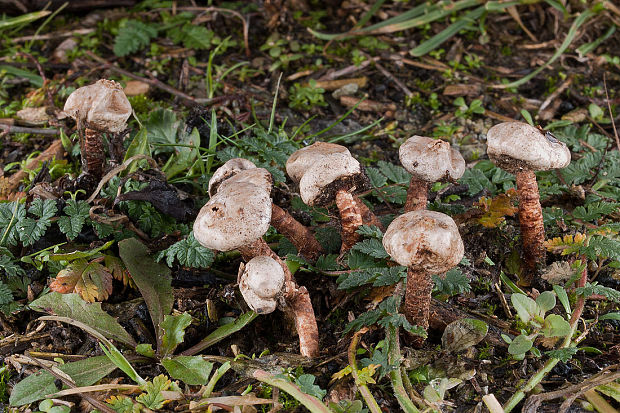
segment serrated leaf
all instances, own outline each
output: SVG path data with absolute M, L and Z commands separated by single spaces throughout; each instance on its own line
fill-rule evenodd
M 107 269 L 112 273 L 114 279 L 122 281 L 123 285 L 130 285 L 134 287 L 136 286 L 131 279 L 130 275 L 127 269 L 120 258 L 110 255 L 104 254 L 104 264 Z
M 387 177 L 391 181 L 397 184 L 408 184 L 412 176 L 402 167 L 388 162 L 382 161 L 378 161 L 377 165 L 381 173 Z
M 433 275 L 432 278 L 434 282 L 436 290 L 442 294 L 450 296 L 461 294 L 471 291 L 471 288 L 469 278 L 457 268 L 453 268 L 447 272 L 443 278 L 438 275 Z
M 375 190 L 381 193 L 376 195 L 374 190 L 373 194 L 379 198 L 395 204 L 402 205 L 405 203 L 407 195 L 407 188 L 400 186 L 388 186 Z
M 117 396 L 113 395 L 106 399 L 106 403 L 109 404 L 112 409 L 117 413 L 132 413 L 134 410 L 134 405 L 133 400 L 126 396 Z
M 620 204 L 616 203 L 605 202 L 601 201 L 602 202 L 595 202 L 591 203 L 586 206 L 579 206 L 574 209 L 572 213 L 573 217 L 585 221 L 594 221 L 599 219 L 604 216 L 609 215 L 615 212 L 620 208 Z
M 0 271 L 4 271 L 7 277 L 16 277 L 21 276 L 25 274 L 25 272 L 18 264 L 13 261 L 12 256 L 9 251 L 1 247 L 0 248 Z
M 352 249 L 349 253 L 348 258 L 348 267 L 351 269 L 358 269 L 371 268 L 376 266 L 376 262 L 375 259 L 368 255 Z
M 4 239 L 6 243 L 5 245 L 17 245 L 19 239 L 19 235 L 16 224 L 26 217 L 26 210 L 24 204 L 17 202 L 11 202 L 7 203 L 0 203 L 0 240 Z
M 89 216 L 89 205 L 83 200 L 78 201 L 71 199 L 69 199 L 63 211 L 65 215 L 60 217 L 57 222 L 61 231 L 71 240 L 75 239 L 81 231 L 86 220 Z
M 162 344 L 162 354 L 166 356 L 173 353 L 174 350 L 183 340 L 186 328 L 191 324 L 192 318 L 190 314 L 184 312 L 184 313 L 177 315 L 165 315 L 161 326 L 163 331 Z
M 308 374 L 303 374 L 296 379 L 295 382 L 304 393 L 311 395 L 318 398 L 320 401 L 324 398 L 328 391 L 322 389 L 317 385 L 315 383 L 315 376 Z
M 368 238 L 375 238 L 380 240 L 383 238 L 383 234 L 381 230 L 376 226 L 372 225 L 371 226 L 365 225 L 361 225 L 361 226 L 357 228 L 356 232 L 361 235 Z
M 13 295 L 11 289 L 5 284 L 0 280 L 0 305 L 5 305 L 14 301 Z
M 365 167 L 365 172 L 369 179 L 373 187 L 378 188 L 382 187 L 387 183 L 387 179 L 386 176 L 381 173 L 377 168 L 371 167 L 367 167 L 366 169 Z
M 340 267 L 337 260 L 339 255 L 333 254 L 329 254 L 327 255 L 320 255 L 315 264 L 315 268 L 322 271 L 333 271 L 339 269 Z
M 389 257 L 383 246 L 381 241 L 375 238 L 367 239 L 362 241 L 355 244 L 352 248 L 352 250 L 361 252 L 375 258 L 380 259 Z
M 377 275 L 381 269 L 374 268 L 361 271 L 355 271 L 347 274 L 343 274 L 337 279 L 338 285 L 338 289 L 346 289 L 358 287 L 369 283 L 373 282 Z
M 48 219 L 40 219 L 36 220 L 32 218 L 26 217 L 18 222 L 17 227 L 19 234 L 20 240 L 24 246 L 28 246 L 32 245 L 42 237 L 51 224 L 51 221 Z
M 29 304 L 30 308 L 39 311 L 76 320 L 88 325 L 99 332 L 106 337 L 120 342 L 125 344 L 131 348 L 135 347 L 136 343 L 132 336 L 111 316 L 102 310 L 100 303 L 94 303 L 90 304 L 82 299 L 76 294 L 61 294 L 54 291 L 35 300 Z
M 184 47 L 192 49 L 209 49 L 211 46 L 211 42 L 214 36 L 214 32 L 205 28 L 206 27 L 194 25 L 190 23 L 186 23 L 177 31 L 173 32 L 171 38 L 176 43 L 183 43 Z
M 385 268 L 378 272 L 378 274 L 373 283 L 373 287 L 378 287 L 391 285 L 395 284 L 407 276 L 407 268 L 402 266 L 394 266 L 396 267 Z
M 477 205 L 483 210 L 484 214 L 478 220 L 481 225 L 488 228 L 495 228 L 505 221 L 505 216 L 514 216 L 519 209 L 513 205 L 517 196 L 516 190 L 511 189 L 504 193 L 490 199 L 482 196 Z
M 552 358 L 557 359 L 565 363 L 567 362 L 577 353 L 578 349 L 575 347 L 568 347 L 566 348 L 562 348 L 545 352 L 545 354 Z
M 165 400 L 161 392 L 167 390 L 170 386 L 171 382 L 165 375 L 160 375 L 153 378 L 153 380 L 146 383 L 143 387 L 143 390 L 147 393 L 140 394 L 135 400 L 142 404 L 147 408 L 153 410 L 162 408 Z
M 101 301 L 106 299 L 112 292 L 112 274 L 102 265 L 96 261 L 88 261 L 83 259 L 79 259 L 72 262 L 64 269 L 59 272 L 56 277 L 49 285 L 51 290 L 64 294 L 75 292 L 79 294 L 87 302 Z
M 43 200 L 40 198 L 35 198 L 31 204 L 28 210 L 29 213 L 34 215 L 42 219 L 49 219 L 55 216 L 58 211 L 56 204 L 56 202 L 50 199 Z
M 595 282 L 596 283 L 588 283 L 583 287 L 578 287 L 575 294 L 584 296 L 586 299 L 592 295 L 600 295 L 604 296 L 608 299 L 615 302 L 620 302 L 620 291 L 616 290 L 612 288 L 599 285 Z
M 214 254 L 212 250 L 206 248 L 198 243 L 191 231 L 187 238 L 172 245 L 167 249 L 161 252 L 157 256 L 158 261 L 165 256 L 169 268 L 173 265 L 175 258 L 183 267 L 198 268 L 208 268 L 212 263 L 214 258 Z
M 140 21 L 134 20 L 127 20 L 124 26 L 120 27 L 117 35 L 115 38 L 113 50 L 116 56 L 122 57 L 138 51 L 148 46 L 153 38 L 157 37 L 157 31 L 155 28 Z
M 213 367 L 213 363 L 207 361 L 202 358 L 202 356 L 178 356 L 173 358 L 164 358 L 161 362 L 164 367 L 172 378 L 180 380 L 189 385 L 205 385 L 209 381 L 209 377 Z

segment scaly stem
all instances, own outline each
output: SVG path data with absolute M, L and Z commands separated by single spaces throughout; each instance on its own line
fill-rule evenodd
M 324 252 L 322 247 L 315 237 L 312 231 L 303 225 L 286 211 L 275 204 L 272 205 L 271 225 L 280 233 L 289 239 L 303 257 L 313 262 Z
M 517 406 L 520 401 L 524 398 L 526 394 L 533 390 L 555 366 L 560 360 L 555 358 L 551 358 L 545 363 L 543 367 L 534 374 L 523 387 L 513 394 L 513 395 L 504 406 L 504 411 L 508 413 Z M 571 340 L 576 330 L 578 323 L 583 311 L 585 303 L 585 296 L 579 296 L 569 322 L 571 329 L 570 333 L 565 338 L 560 348 L 575 347 L 578 343 Z M 585 287 L 587 280 L 587 266 L 585 266 L 580 279 L 577 285 L 579 287 Z
M 429 183 L 423 180 L 417 179 L 419 178 L 411 177 L 410 184 L 407 193 L 406 204 L 405 202 L 404 211 L 405 213 L 420 210 L 426 209 L 428 198 Z
M 361 237 L 362 236 L 355 231 L 363 224 L 362 212 L 359 207 L 352 194 L 344 190 L 342 190 L 336 193 L 335 201 L 339 212 L 341 224 L 341 236 L 342 242 L 340 255 L 342 256 L 348 252 Z
M 430 275 L 424 271 L 408 268 L 405 298 L 404 311 L 406 319 L 413 325 L 421 326 L 425 331 L 428 329 L 432 287 L 433 284 Z M 412 344 L 417 347 L 420 347 L 424 341 L 424 337 L 415 336 Z
M 83 164 L 83 171 L 92 175 L 98 179 L 102 177 L 105 161 L 105 153 L 101 136 L 101 133 L 95 130 L 89 128 L 85 128 L 83 145 L 81 149 Z
M 526 169 L 516 173 L 516 181 L 519 200 L 519 220 L 523 249 L 523 255 L 525 266 L 525 273 L 523 279 L 519 281 L 524 285 L 529 285 L 536 273 L 537 265 L 545 265 L 546 252 L 543 244 L 545 239 L 545 234 L 542 211 L 539 192 L 535 174 L 532 170 Z

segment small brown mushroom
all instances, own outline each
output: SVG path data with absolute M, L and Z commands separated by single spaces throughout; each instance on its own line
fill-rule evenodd
M 256 256 L 268 256 L 275 260 L 281 267 L 285 275 L 286 295 L 292 311 L 296 314 L 300 311 L 304 312 L 304 325 L 298 325 L 298 333 L 300 337 L 300 348 L 301 354 L 311 357 L 318 355 L 318 330 L 307 290 L 303 287 L 298 287 L 288 267 L 270 248 L 262 238 L 269 228 L 271 217 L 272 206 L 269 193 L 262 188 L 249 182 L 239 182 L 234 185 L 221 186 L 217 193 L 205 204 L 199 213 L 193 227 L 195 239 L 206 248 L 222 251 L 239 250 L 244 260 L 249 261 Z
M 292 277 L 287 275 L 281 262 L 269 256 L 257 256 L 248 261 L 245 265 L 241 264 L 238 277 L 239 288 L 248 306 L 259 314 L 265 314 L 273 312 L 278 305 L 284 311 L 288 311 L 292 314 L 299 337 L 301 354 L 310 357 L 318 356 L 318 332 L 311 301 L 307 289 L 303 287 L 299 287 L 292 281 Z
M 272 182 L 272 178 L 269 172 L 263 168 L 257 168 L 254 163 L 248 160 L 240 158 L 233 158 L 225 163 L 219 168 L 215 172 L 209 183 L 209 193 L 212 197 L 220 190 L 222 190 L 229 185 L 233 185 L 239 182 L 249 182 L 262 188 L 269 193 L 271 192 Z M 290 215 L 287 211 L 272 202 L 271 224 L 277 231 L 291 241 L 301 255 L 307 259 L 313 262 L 323 253 L 323 249 L 311 230 L 303 225 Z
M 545 234 L 542 211 L 539 192 L 536 180 L 535 171 L 540 171 L 563 168 L 569 165 L 571 159 L 570 152 L 566 145 L 555 138 L 552 134 L 544 132 L 528 124 L 519 122 L 505 122 L 494 126 L 487 132 L 487 152 L 489 157 L 497 166 L 515 175 L 519 200 L 519 220 L 522 242 L 525 268 L 524 275 L 520 280 L 521 285 L 529 285 L 537 271 L 537 266 L 544 266 L 546 254 L 544 246 Z
M 399 149 L 399 156 L 402 165 L 412 176 L 407 194 L 407 198 L 404 208 L 404 212 L 426 209 L 429 188 L 432 183 L 440 181 L 455 181 L 461 177 L 465 170 L 465 162 L 461 154 L 456 150 L 450 147 L 449 143 L 445 141 L 421 136 L 412 136 Z
M 102 177 L 105 161 L 105 155 L 101 133 L 117 133 L 125 130 L 127 120 L 132 112 L 132 108 L 119 83 L 110 80 L 102 79 L 93 84 L 82 87 L 74 91 L 68 98 L 64 107 L 64 112 L 77 121 L 80 143 L 83 171 L 98 178 Z
M 427 330 L 429 323 L 429 315 L 432 287 L 432 275 L 442 274 L 457 265 L 464 255 L 464 246 L 457 227 L 451 217 L 439 212 L 423 210 L 409 212 L 394 219 L 387 229 L 383 238 L 383 245 L 387 253 L 398 263 L 408 268 L 404 308 L 405 317 L 413 325 L 417 325 Z M 416 338 L 415 343 L 419 345 L 424 341 Z
M 345 147 L 338 145 L 321 143 L 316 143 L 294 153 L 287 162 L 286 168 L 289 175 L 299 185 L 299 189 L 302 200 L 309 206 L 326 206 L 335 201 L 340 214 L 342 243 L 341 255 L 347 252 L 360 238 L 356 231 L 363 224 L 381 226 L 380 222 L 376 217 L 360 199 L 352 194 L 369 188 L 369 181 L 358 162 Z

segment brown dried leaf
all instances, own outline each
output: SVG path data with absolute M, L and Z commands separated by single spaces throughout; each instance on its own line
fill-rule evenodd
M 105 300 L 112 293 L 112 275 L 107 268 L 102 265 L 98 262 L 100 259 L 93 260 L 89 262 L 84 259 L 79 259 L 72 262 L 64 269 L 60 271 L 56 277 L 50 284 L 50 290 L 64 294 L 74 292 L 79 293 L 85 301 L 90 302 Z
M 110 255 L 104 255 L 104 264 L 107 269 L 112 273 L 113 277 L 117 280 L 122 281 L 123 285 L 125 286 L 129 285 L 130 287 L 135 288 L 135 284 L 131 278 L 129 272 L 120 258 Z
M 494 228 L 500 225 L 505 220 L 505 216 L 514 216 L 519 209 L 513 205 L 515 204 L 517 195 L 516 190 L 510 188 L 505 194 L 501 194 L 493 198 L 482 197 L 479 202 L 478 205 L 484 212 L 483 216 L 478 219 L 479 223 L 485 227 L 490 228 Z

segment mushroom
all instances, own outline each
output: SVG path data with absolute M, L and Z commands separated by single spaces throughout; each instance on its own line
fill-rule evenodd
M 318 142 L 294 153 L 287 162 L 286 166 L 287 174 L 299 185 L 299 189 L 302 200 L 309 206 L 326 206 L 335 201 L 340 214 L 342 243 L 341 255 L 348 251 L 361 237 L 355 231 L 363 224 L 381 227 L 381 223 L 362 201 L 352 194 L 368 188 L 370 184 L 359 163 L 344 146 Z
M 404 308 L 405 317 L 413 325 L 417 325 L 427 330 L 429 323 L 429 310 L 431 301 L 432 281 L 432 275 L 441 274 L 456 266 L 461 260 L 464 254 L 464 246 L 457 227 L 452 218 L 442 213 L 428 210 L 419 210 L 406 213 L 396 218 L 388 227 L 383 238 L 383 246 L 392 259 L 408 269 Z M 415 339 L 416 344 L 420 345 L 424 339 Z
M 530 284 L 537 269 L 537 265 L 545 265 L 546 252 L 543 245 L 545 238 L 542 210 L 535 172 L 563 168 L 569 165 L 571 158 L 570 152 L 566 145 L 558 140 L 554 136 L 528 124 L 520 122 L 505 122 L 494 126 L 487 132 L 487 152 L 490 159 L 499 167 L 515 175 L 519 202 L 518 211 L 522 242 L 525 268 L 524 275 L 519 282 L 524 285 Z
M 105 154 L 101 137 L 101 133 L 117 133 L 125 130 L 127 120 L 132 112 L 132 108 L 119 83 L 110 80 L 102 79 L 93 84 L 82 87 L 74 91 L 68 98 L 63 111 L 76 120 L 80 137 L 81 156 L 84 172 L 99 178 L 102 176 L 105 162 Z
M 461 154 L 456 150 L 450 147 L 449 143 L 445 141 L 421 136 L 412 136 L 399 149 L 399 157 L 402 165 L 412 176 L 407 194 L 407 198 L 404 208 L 404 212 L 426 209 L 429 186 L 433 183 L 439 181 L 455 181 L 461 177 L 465 170 L 465 162 Z
M 217 193 L 205 204 L 199 213 L 193 226 L 194 236 L 197 241 L 206 248 L 222 251 L 239 250 L 244 260 L 248 261 L 257 256 L 269 256 L 279 264 L 285 275 L 285 300 L 288 306 L 294 314 L 304 313 L 303 324 L 296 324 L 300 338 L 300 351 L 302 355 L 313 357 L 318 354 L 318 331 L 308 292 L 304 287 L 298 287 L 288 267 L 270 248 L 262 238 L 270 226 L 272 206 L 269 194 L 265 189 L 248 182 L 239 182 L 234 185 L 221 186 Z
M 293 282 L 287 281 L 287 276 L 280 262 L 269 256 L 257 256 L 248 261 L 245 265 L 241 264 L 238 277 L 239 288 L 246 302 L 250 308 L 260 314 L 267 314 L 273 312 L 278 304 L 284 310 L 292 313 L 299 336 L 301 353 L 311 357 L 318 355 L 318 332 L 311 302 L 307 290 L 303 287 L 299 288 Z M 308 349 L 305 354 L 303 349 Z
M 239 182 L 249 182 L 259 186 L 269 193 L 271 192 L 272 182 L 272 178 L 269 172 L 263 168 L 257 168 L 255 164 L 248 160 L 240 158 L 233 158 L 225 163 L 217 169 L 209 182 L 209 193 L 212 197 L 220 190 L 222 190 L 229 185 L 233 185 Z M 292 242 L 302 256 L 313 262 L 323 253 L 323 249 L 311 230 L 300 223 L 286 211 L 274 203 L 272 203 L 271 224 L 276 230 Z

